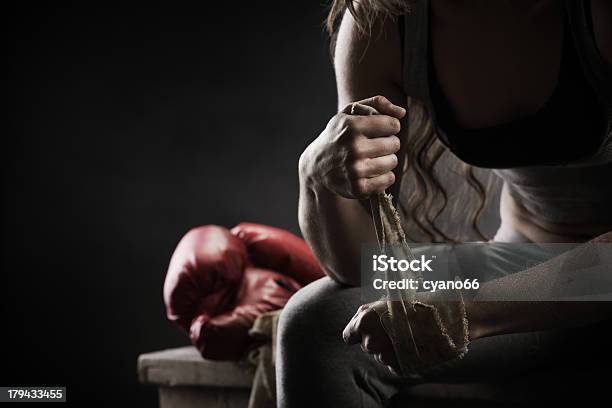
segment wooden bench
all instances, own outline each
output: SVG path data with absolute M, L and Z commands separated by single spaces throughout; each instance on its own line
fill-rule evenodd
M 253 374 L 249 369 L 233 362 L 223 362 L 206 360 L 202 358 L 194 347 L 190 346 L 148 353 L 140 355 L 138 359 L 138 373 L 140 381 L 145 384 L 151 384 L 157 386 L 159 391 L 159 408 L 247 408 Z

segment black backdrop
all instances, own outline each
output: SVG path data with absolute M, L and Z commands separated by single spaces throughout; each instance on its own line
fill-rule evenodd
M 335 88 L 322 25 L 326 7 L 319 2 L 201 2 L 110 6 L 106 3 L 79 2 L 36 6 L 27 1 L 3 14 L 9 73 L 7 93 L 11 108 L 3 136 L 2 311 L 0 385 L 66 385 L 73 405 L 116 405 L 120 400 L 138 406 L 155 406 L 155 389 L 138 385 L 136 371 L 137 354 L 188 343 L 187 337 L 165 321 L 161 290 L 167 262 L 180 236 L 192 226 L 213 223 L 231 226 L 243 220 L 272 224 L 297 232 L 297 161 L 299 154 L 335 111 Z

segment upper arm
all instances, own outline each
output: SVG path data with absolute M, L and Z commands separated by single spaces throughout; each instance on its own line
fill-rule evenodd
M 401 47 L 397 22 L 389 18 L 382 22 L 376 22 L 372 28 L 370 37 L 359 33 L 352 15 L 346 11 L 338 32 L 334 60 L 334 64 L 337 86 L 339 111 L 349 103 L 377 95 L 382 95 L 398 106 L 406 107 L 406 97 L 402 88 L 402 78 Z

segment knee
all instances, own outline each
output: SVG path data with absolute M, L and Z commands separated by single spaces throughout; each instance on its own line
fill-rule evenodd
M 361 288 L 341 286 L 328 278 L 322 278 L 297 292 L 289 301 L 281 313 L 277 334 L 276 377 L 278 407 L 327 406 L 364 406 L 364 398 L 369 401 L 371 394 L 373 402 L 366 406 L 382 406 L 378 382 L 370 384 L 370 379 L 377 376 L 376 362 L 356 347 L 347 346 L 342 339 L 342 331 L 362 302 Z
M 356 309 L 351 307 L 353 297 L 357 297 L 354 292 L 358 288 L 347 288 L 336 283 L 329 278 L 325 277 L 306 286 L 293 295 L 282 311 L 279 321 L 278 330 L 278 347 L 283 350 L 300 348 L 302 353 L 306 348 L 301 346 L 308 345 L 307 349 L 311 349 L 315 342 L 319 343 L 341 341 L 341 334 L 343 329 Z

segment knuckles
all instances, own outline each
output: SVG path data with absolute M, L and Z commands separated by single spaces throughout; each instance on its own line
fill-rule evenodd
M 355 178 L 349 181 L 350 194 L 356 198 L 365 198 L 368 194 L 367 190 L 368 188 L 368 184 L 367 179 L 363 178 Z
M 361 156 L 362 152 L 362 140 L 359 138 L 353 138 L 348 144 L 347 148 L 350 155 L 353 158 Z
M 358 312 L 362 312 L 369 309 L 370 308 L 370 304 L 368 302 L 367 304 L 363 304 L 359 306 L 358 311 Z
M 368 158 L 364 158 L 356 161 L 354 165 L 355 173 L 357 175 L 362 175 L 369 174 L 373 169 L 372 160 Z
M 329 124 L 331 125 L 340 136 L 351 136 L 355 135 L 357 128 L 357 122 L 359 118 L 355 116 L 343 113 L 339 113 L 332 118 Z
M 383 96 L 381 95 L 377 95 L 372 98 L 372 102 L 375 104 L 379 105 L 388 104 L 388 100 Z
M 371 98 L 372 105 L 373 104 L 377 109 L 383 108 L 387 108 L 393 106 L 393 104 L 385 97 L 381 95 L 377 95 Z
M 393 117 L 385 116 L 383 122 L 379 121 L 381 120 L 379 115 L 364 116 L 345 114 L 347 113 L 339 113 L 332 117 L 327 127 L 331 127 L 335 133 L 343 135 L 354 136 L 361 134 L 364 128 L 373 127 L 371 128 L 383 126 L 389 133 L 389 136 L 393 136 L 398 141 L 396 142 L 399 146 L 399 139 L 394 135 L 399 133 L 401 130 L 401 124 L 399 120 Z

